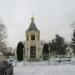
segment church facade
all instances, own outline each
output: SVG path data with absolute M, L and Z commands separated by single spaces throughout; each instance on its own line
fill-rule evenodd
M 25 45 L 24 58 L 26 60 L 41 60 L 42 58 L 42 46 L 40 40 L 40 30 L 36 27 L 33 16 L 31 19 L 31 23 L 29 27 L 26 31 L 25 36 L 26 34 L 26 40 Z

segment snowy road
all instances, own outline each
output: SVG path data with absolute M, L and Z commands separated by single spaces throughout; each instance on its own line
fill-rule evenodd
M 14 75 L 75 75 L 75 65 L 67 64 L 63 65 L 65 64 L 61 65 L 32 65 L 34 66 L 30 65 L 31 66 L 25 65 L 27 66 L 22 65 L 14 67 Z

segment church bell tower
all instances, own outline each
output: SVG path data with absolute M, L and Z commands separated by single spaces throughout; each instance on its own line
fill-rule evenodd
M 35 59 L 33 60 L 37 59 L 35 60 L 40 60 L 40 59 L 42 55 L 41 47 L 40 40 L 40 31 L 36 26 L 34 21 L 34 17 L 32 17 L 31 20 L 31 22 L 29 27 L 26 31 L 26 40 L 25 51 L 25 55 L 26 59 L 31 60 Z

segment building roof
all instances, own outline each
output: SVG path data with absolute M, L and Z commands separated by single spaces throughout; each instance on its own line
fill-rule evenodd
M 39 31 L 36 26 L 34 20 L 33 16 L 31 19 L 31 23 L 28 29 L 27 30 L 28 32 L 33 30 L 38 31 Z

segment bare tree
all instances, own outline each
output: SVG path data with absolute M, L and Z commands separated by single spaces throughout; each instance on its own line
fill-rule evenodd
M 2 22 L 2 20 L 0 20 L 0 51 L 3 53 L 5 53 L 7 48 L 6 43 L 7 32 L 7 28 L 6 27 Z

